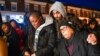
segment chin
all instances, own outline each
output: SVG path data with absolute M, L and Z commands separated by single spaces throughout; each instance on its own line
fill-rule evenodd
M 65 37 L 65 39 L 69 40 L 71 38 L 69 37 Z

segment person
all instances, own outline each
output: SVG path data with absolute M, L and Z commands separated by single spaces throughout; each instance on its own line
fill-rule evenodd
M 55 28 L 57 35 L 56 33 L 58 40 L 60 37 L 59 29 L 58 29 L 61 21 L 63 20 L 67 20 L 67 15 L 65 14 L 67 14 L 63 4 L 61 2 L 57 1 L 51 6 L 51 7 L 49 11 L 49 15 L 53 20 L 53 27 Z
M 89 32 L 94 31 L 98 31 L 97 24 L 97 22 L 94 17 L 93 19 L 91 19 L 88 25 L 88 28 Z
M 92 18 L 89 23 L 88 26 L 88 30 L 90 33 L 94 33 L 96 35 L 99 42 L 100 44 L 100 35 L 99 37 L 100 33 L 100 29 L 97 22 L 95 18 Z
M 7 45 L 3 38 L 1 36 L 0 38 L 0 56 L 8 56 L 8 50 L 7 52 L 8 48 L 7 50 Z
M 100 18 L 95 18 L 95 20 L 97 21 L 97 25 L 98 29 L 97 27 L 99 34 L 100 32 Z
M 18 45 L 21 52 L 23 49 L 23 40 L 24 34 L 22 29 L 20 29 L 18 23 L 14 20 L 12 20 L 9 22 L 10 24 L 17 34 L 19 38 L 18 43 Z
M 89 21 L 87 19 L 83 19 L 82 22 L 82 29 L 80 30 L 88 30 L 88 25 L 87 21 Z
M 95 18 L 98 24 L 96 25 L 100 26 L 100 18 L 98 17 L 96 18 Z
M 13 29 L 14 28 L 10 28 L 12 27 L 8 24 L 10 23 L 3 23 L 1 27 L 3 35 L 2 36 L 5 41 L 6 41 L 8 49 L 8 56 L 19 56 L 19 52 L 18 43 L 18 37 L 16 33 Z
M 24 50 L 24 56 L 53 56 L 53 50 L 55 43 L 55 36 L 54 31 L 52 26 L 51 26 L 53 22 L 52 19 L 49 18 L 48 20 L 48 18 L 44 19 L 43 18 L 41 12 L 37 11 L 34 11 L 29 13 L 29 19 L 28 17 L 29 21 L 28 30 L 27 28 L 28 32 L 27 30 L 27 41 L 26 39 L 27 42 L 26 43 L 27 45 Z
M 54 56 L 100 56 L 99 52 L 100 54 L 100 48 L 98 51 L 99 46 L 97 44 L 97 40 L 95 35 L 91 33 L 91 34 L 88 35 L 88 32 L 84 31 L 85 32 L 79 31 L 77 31 L 75 25 L 71 22 L 67 22 L 63 21 L 62 24 L 61 24 L 59 29 L 60 29 L 61 34 L 61 38 L 57 46 L 57 48 L 56 52 Z

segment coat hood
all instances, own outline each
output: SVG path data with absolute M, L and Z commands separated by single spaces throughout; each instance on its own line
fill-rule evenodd
M 49 16 L 53 10 L 58 11 L 61 13 L 64 18 L 66 18 L 66 11 L 63 4 L 60 2 L 56 1 L 51 7 L 49 11 Z

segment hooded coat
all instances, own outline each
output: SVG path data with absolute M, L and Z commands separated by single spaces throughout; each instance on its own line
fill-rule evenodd
M 61 23 L 61 21 L 66 20 L 67 19 L 66 14 L 67 14 L 63 4 L 61 2 L 57 1 L 51 6 L 51 7 L 49 11 L 49 15 L 53 20 L 53 27 L 54 27 L 56 31 L 55 31 L 58 39 L 59 37 L 60 39 L 59 27 Z M 61 20 L 55 20 L 55 18 L 53 16 L 52 11 L 56 11 L 60 12 L 60 13 L 62 16 Z
M 65 17 L 66 19 L 66 14 L 67 14 L 63 4 L 60 2 L 56 1 L 51 7 L 49 11 L 49 15 L 51 15 L 51 12 L 54 10 L 60 12 L 64 19 Z

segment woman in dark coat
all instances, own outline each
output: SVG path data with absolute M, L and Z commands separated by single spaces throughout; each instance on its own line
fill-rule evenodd
M 22 28 L 21 30 L 18 24 L 15 20 L 11 20 L 10 23 L 11 26 L 17 34 L 19 39 L 18 42 L 18 46 L 21 52 L 23 49 L 23 38 L 24 34 Z
M 55 36 L 54 31 L 51 25 L 52 25 L 53 22 L 52 19 L 49 18 L 48 20 L 48 18 L 44 19 L 43 18 L 41 13 L 37 11 L 33 11 L 35 12 L 31 12 L 29 15 L 29 26 L 27 30 L 28 30 L 27 33 L 28 38 L 27 38 L 26 42 L 27 40 L 26 44 L 27 42 L 27 47 L 24 49 L 26 49 L 24 55 L 27 56 L 31 56 L 29 55 L 34 56 L 53 56 L 53 50 L 55 43 Z
M 62 37 L 63 38 L 59 40 L 58 45 L 56 49 L 55 55 L 53 56 L 100 56 L 99 52 L 100 54 L 100 50 L 97 49 L 100 48 L 98 44 L 97 43 L 96 37 L 94 34 L 92 34 L 88 35 L 88 33 L 84 31 L 85 32 L 75 30 L 75 28 L 73 24 L 72 23 L 72 22 L 68 23 L 62 23 L 61 27 L 60 25 L 60 30 Z M 92 40 L 96 40 L 96 41 L 90 41 Z
M 8 23 L 3 23 L 2 26 L 1 25 L 3 35 L 2 35 L 7 44 L 8 48 L 8 56 L 19 56 L 19 52 L 18 43 L 18 37 L 14 30 L 12 29 Z

